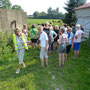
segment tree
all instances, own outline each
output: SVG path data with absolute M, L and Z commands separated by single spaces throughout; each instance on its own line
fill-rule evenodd
M 77 7 L 86 3 L 86 0 L 69 0 L 66 4 L 65 2 L 66 6 L 66 7 L 63 8 L 68 12 L 65 14 L 65 17 L 64 22 L 70 25 L 72 22 L 75 22 L 75 17 L 74 13 L 75 15 L 74 9 Z
M 57 14 L 59 14 L 59 8 L 57 7 L 55 11 L 56 11 Z
M 25 11 L 20 7 L 22 6 L 17 5 L 13 5 L 12 8 L 14 10 Z
M 40 14 L 38 13 L 40 12 L 36 11 L 33 13 L 34 18 L 38 18 Z
M 77 7 L 86 3 L 86 0 L 75 0 L 76 6 Z
M 49 7 L 47 11 L 49 15 L 50 14 L 52 13 L 52 7 Z
M 33 13 L 34 18 L 43 19 L 59 19 L 63 20 L 64 18 L 64 13 L 63 15 L 60 11 L 59 13 L 59 8 L 58 7 L 55 9 L 51 9 L 53 8 L 49 7 L 46 14 L 44 11 L 39 13 L 40 12 L 36 11 Z
M 43 11 L 43 12 L 40 13 L 39 16 L 40 19 L 44 19 L 45 18 L 47 14 Z
M 7 9 L 11 9 L 11 4 L 10 0 L 0 0 L 0 8 Z

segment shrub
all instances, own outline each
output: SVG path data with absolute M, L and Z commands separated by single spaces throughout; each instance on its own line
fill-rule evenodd
M 2 60 L 7 59 L 7 58 L 12 52 L 12 36 L 10 32 L 6 31 L 4 32 L 0 32 L 0 60 Z

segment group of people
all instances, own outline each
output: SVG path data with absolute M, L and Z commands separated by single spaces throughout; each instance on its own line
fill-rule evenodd
M 57 26 L 59 25 L 53 26 L 50 24 L 46 22 L 45 24 L 39 25 L 38 24 L 37 29 L 35 25 L 32 25 L 31 29 L 29 30 L 31 31 L 27 31 L 26 28 L 26 26 L 24 26 L 22 31 L 21 33 L 20 29 L 16 28 L 14 31 L 13 37 L 14 47 L 17 53 L 19 61 L 19 66 L 16 72 L 17 74 L 18 72 L 19 74 L 21 65 L 22 63 L 25 68 L 25 65 L 23 61 L 24 53 L 24 47 L 27 51 L 28 50 L 27 43 L 26 44 L 27 38 L 26 40 L 27 36 L 27 32 L 29 32 L 30 40 L 31 38 L 31 44 L 33 48 L 33 46 L 37 47 L 37 44 L 39 44 L 39 47 L 41 51 L 40 50 L 40 54 L 41 66 L 44 67 L 44 57 L 46 61 L 46 65 L 48 68 L 48 56 L 50 56 L 50 53 L 54 50 L 53 45 L 55 46 L 55 50 L 56 48 L 59 56 L 58 59 L 59 63 L 59 67 L 65 66 L 64 65 L 65 60 L 68 60 L 69 53 L 71 48 L 73 48 L 74 52 L 74 59 L 78 58 L 79 50 L 82 36 L 83 37 L 84 37 L 84 33 L 81 29 L 81 27 L 78 23 L 76 26 L 76 28 L 74 24 L 73 23 L 71 27 L 67 26 L 67 24 L 63 24 L 65 25 L 61 27 Z M 39 41 L 41 43 L 38 43 Z

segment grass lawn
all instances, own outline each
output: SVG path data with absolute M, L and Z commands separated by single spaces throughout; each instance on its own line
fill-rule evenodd
M 27 19 L 28 27 L 30 28 L 32 24 L 37 24 L 35 25 L 45 23 L 46 21 L 51 22 L 54 20 L 57 22 L 51 24 L 54 25 L 60 25 L 60 23 L 58 23 L 59 19 Z
M 65 66 L 61 68 L 58 67 L 58 56 L 57 51 L 54 51 L 50 58 L 49 59 L 49 66 L 47 67 L 42 68 L 40 64 L 39 54 L 40 50 L 38 48 L 36 49 L 30 49 L 27 53 L 26 51 L 24 60 L 27 66 L 28 67 L 24 68 L 22 67 L 20 74 L 15 74 L 15 72 L 18 66 L 18 61 L 16 53 L 13 54 L 13 53 L 5 60 L 0 61 L 0 90 L 90 90 L 90 45 L 87 46 L 87 42 L 86 41 L 82 43 L 81 46 L 80 52 L 78 60 L 73 60 L 73 50 L 71 50 L 70 54 L 69 59 L 66 63 L 65 61 Z

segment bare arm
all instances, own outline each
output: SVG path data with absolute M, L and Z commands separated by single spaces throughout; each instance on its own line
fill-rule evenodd
M 72 47 L 73 49 L 74 38 L 72 38 Z
M 82 37 L 86 36 L 85 35 L 84 31 L 82 34 Z
M 77 33 L 75 36 L 75 39 L 79 38 L 78 37 Z
M 66 40 L 66 43 L 68 43 L 68 37 Z
M 34 38 L 30 33 L 29 35 L 33 38 Z
M 46 46 L 45 50 L 48 51 L 48 40 L 46 40 Z
M 61 36 L 60 34 L 58 41 L 57 39 L 58 44 L 61 44 Z
M 55 35 L 54 40 L 57 36 L 57 33 L 55 33 Z

